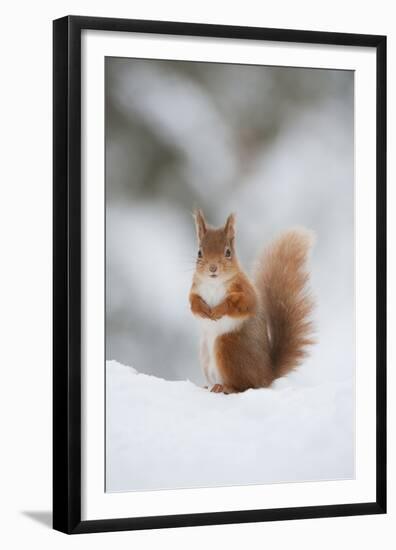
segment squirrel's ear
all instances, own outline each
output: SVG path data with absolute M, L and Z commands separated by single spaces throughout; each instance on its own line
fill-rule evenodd
M 226 221 L 224 229 L 226 236 L 229 240 L 232 240 L 235 236 L 235 227 L 236 217 L 234 213 L 233 213 L 228 216 L 228 217 Z
M 200 242 L 207 231 L 207 227 L 205 219 L 202 210 L 198 209 L 193 212 L 193 214 L 195 221 L 197 237 Z

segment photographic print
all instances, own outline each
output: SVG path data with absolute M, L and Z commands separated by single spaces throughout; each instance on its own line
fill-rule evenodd
M 53 527 L 67 534 L 332 517 L 386 513 L 386 36 L 125 19 L 67 16 L 54 21 L 54 189 L 53 456 Z
M 108 493 L 355 479 L 355 294 L 354 71 L 113 57 L 105 57 L 105 96 L 106 384 L 105 489 Z

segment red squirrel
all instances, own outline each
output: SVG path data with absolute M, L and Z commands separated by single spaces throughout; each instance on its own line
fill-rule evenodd
M 217 393 L 237 393 L 252 388 L 268 387 L 276 379 L 285 375 L 299 365 L 307 353 L 306 347 L 314 343 L 312 339 L 313 326 L 310 318 L 313 307 L 313 300 L 307 288 L 309 275 L 306 269 L 306 259 L 312 243 L 311 233 L 303 229 L 290 230 L 282 235 L 269 246 L 259 258 L 253 280 L 244 272 L 237 259 L 235 244 L 235 215 L 231 213 L 223 227 L 215 228 L 208 225 L 201 210 L 194 212 L 198 246 L 196 266 L 189 298 L 192 312 L 202 323 L 201 363 L 210 391 Z

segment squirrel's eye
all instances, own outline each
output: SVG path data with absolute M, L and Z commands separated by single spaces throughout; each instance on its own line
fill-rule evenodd
M 202 252 L 200 248 L 198 251 L 198 258 L 201 259 L 202 257 Z
M 231 250 L 228 248 L 226 248 L 225 253 L 225 257 L 230 258 L 231 256 Z

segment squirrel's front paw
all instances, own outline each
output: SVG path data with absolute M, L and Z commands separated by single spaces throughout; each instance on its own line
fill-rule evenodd
M 212 311 L 210 318 L 214 321 L 216 321 L 222 318 L 223 316 L 222 314 L 213 310 Z
M 216 321 L 220 319 L 224 316 L 226 312 L 223 304 L 221 304 L 211 309 L 211 319 L 214 321 Z
M 207 309 L 201 309 L 201 311 L 199 313 L 200 316 L 205 319 L 212 319 L 212 314 L 209 308 Z

